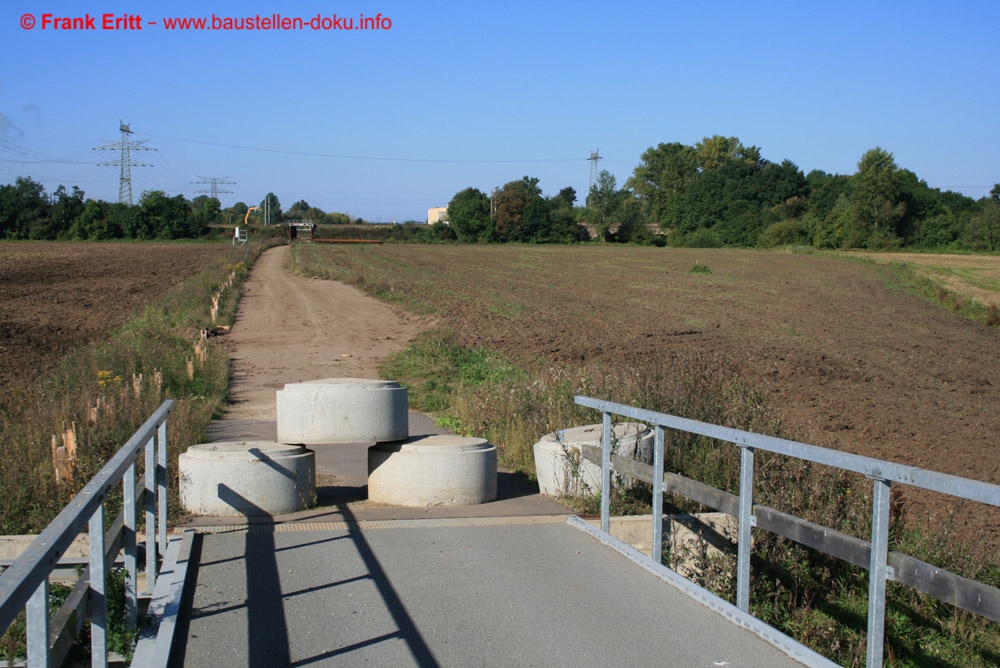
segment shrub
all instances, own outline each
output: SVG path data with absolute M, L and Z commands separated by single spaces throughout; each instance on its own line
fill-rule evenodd
M 808 243 L 807 234 L 800 221 L 795 219 L 779 221 L 770 225 L 761 232 L 759 239 L 759 246 L 769 248 L 780 246 L 803 244 Z

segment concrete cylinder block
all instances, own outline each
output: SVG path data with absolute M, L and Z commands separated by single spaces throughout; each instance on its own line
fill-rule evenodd
M 315 503 L 315 453 L 303 447 L 265 441 L 243 441 L 196 444 L 179 456 L 179 489 L 181 503 L 186 510 L 197 514 L 217 516 L 262 516 L 283 514 L 303 510 Z
M 277 440 L 282 443 L 307 444 L 380 442 L 401 440 L 408 438 L 408 390 L 395 381 L 348 378 L 332 378 L 284 385 L 284 389 L 277 391 Z
M 418 507 L 449 505 L 475 505 L 495 500 L 497 493 L 497 449 L 484 439 L 445 435 L 417 436 L 402 442 L 377 444 L 368 449 L 368 500 L 399 506 Z
M 570 428 L 545 435 L 534 446 L 534 455 L 538 484 L 542 494 L 554 497 L 596 494 L 601 491 L 601 466 L 581 457 L 581 444 L 601 447 L 602 424 L 595 424 Z M 652 462 L 654 438 L 652 430 L 640 423 L 620 423 L 612 426 L 612 448 L 614 453 L 648 463 Z

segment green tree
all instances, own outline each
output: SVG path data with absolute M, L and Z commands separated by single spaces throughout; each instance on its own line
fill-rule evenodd
M 647 207 L 650 217 L 664 227 L 672 227 L 677 224 L 682 203 L 688 185 L 698 174 L 699 161 L 697 151 L 692 147 L 676 142 L 668 144 L 661 143 L 655 148 L 651 147 L 642 154 L 640 163 L 635 169 L 632 176 L 625 184 Z
M 0 186 L 0 237 L 10 239 L 49 238 L 48 222 L 50 211 L 50 205 L 43 185 L 27 177 L 17 177 L 13 185 Z
M 818 248 L 840 248 L 846 243 L 851 223 L 852 207 L 850 196 L 845 193 L 839 196 L 830 210 L 824 218 L 816 221 L 812 229 L 812 245 Z
M 87 200 L 81 213 L 71 231 L 71 237 L 88 240 L 107 240 L 119 238 L 123 236 L 122 230 L 111 220 L 110 207 L 106 202 L 99 200 Z
M 332 212 L 326 214 L 321 221 L 322 223 L 327 224 L 345 225 L 351 223 L 348 214 Z
M 219 223 L 222 219 L 221 202 L 216 198 L 205 196 L 196 197 L 191 203 L 192 215 L 192 221 L 191 232 L 199 236 L 207 232 L 209 225 Z
M 490 204 L 489 197 L 478 189 L 470 187 L 457 193 L 449 202 L 447 213 L 449 224 L 453 229 L 459 241 L 466 242 L 489 241 L 492 236 L 493 228 L 492 221 L 490 217 Z
M 291 206 L 284 214 L 285 220 L 300 220 L 318 222 L 324 219 L 326 213 L 321 209 L 311 206 L 304 200 L 300 200 Z
M 992 198 L 984 198 L 981 212 L 970 219 L 962 235 L 963 245 L 970 250 L 980 252 L 991 252 L 1000 250 L 1000 203 Z
M 614 222 L 622 222 L 616 219 L 621 212 L 622 203 L 627 195 L 627 191 L 618 191 L 615 177 L 608 170 L 600 170 L 597 181 L 592 185 L 587 200 L 587 206 L 591 214 L 591 222 L 596 225 L 599 238 L 603 241 L 609 240 L 609 231 Z
M 141 225 L 135 236 L 139 239 L 171 239 L 188 238 L 198 236 L 199 230 L 198 226 L 192 219 L 190 203 L 180 194 L 170 198 L 163 191 L 151 190 L 143 193 L 138 204 L 141 216 Z
M 525 230 L 525 211 L 529 203 L 536 198 L 541 199 L 541 191 L 538 185 L 539 179 L 526 176 L 520 180 L 507 183 L 496 196 L 494 224 L 496 237 L 501 241 L 529 241 L 528 237 L 532 229 Z M 532 213 L 529 223 L 537 223 L 537 206 L 532 208 Z
M 697 154 L 699 169 L 703 171 L 712 171 L 720 168 L 728 163 L 735 161 L 741 162 L 751 167 L 760 167 L 761 159 L 760 149 L 754 146 L 745 147 L 737 137 L 726 137 L 719 135 L 714 136 L 705 138 L 694 147 Z
M 554 207 L 567 208 L 572 209 L 577 199 L 577 195 L 575 189 L 571 187 L 564 187 L 557 194 L 550 199 Z
M 571 243 L 584 239 L 585 231 L 576 221 L 575 203 L 577 198 L 576 191 L 571 187 L 567 187 L 560 190 L 558 194 L 549 199 L 549 234 L 545 241 L 556 243 Z
M 72 229 L 77 222 L 85 207 L 85 193 L 75 185 L 71 194 L 67 192 L 64 186 L 60 185 L 54 193 L 55 200 L 51 207 L 50 219 L 52 233 L 57 236 L 72 237 Z
M 266 216 L 264 225 L 277 224 L 282 221 L 282 211 L 278 197 L 273 193 L 268 193 L 260 204 L 262 215 Z
M 849 193 L 851 186 L 851 177 L 847 175 L 829 174 L 821 170 L 812 170 L 806 177 L 808 209 L 817 219 L 823 219 L 830 213 L 841 194 Z
M 123 203 L 113 203 L 108 206 L 108 216 L 113 226 L 121 231 L 123 238 L 138 239 L 147 239 L 152 238 L 152 232 L 148 229 L 139 205 L 130 205 Z
M 906 204 L 902 201 L 901 182 L 902 176 L 891 152 L 875 146 L 864 154 L 858 164 L 858 170 L 852 178 L 853 185 L 851 225 L 847 241 L 850 245 L 866 247 L 883 247 L 898 243 L 898 226 L 906 214 Z
M 517 241 L 533 243 L 542 243 L 551 241 L 551 203 L 540 195 L 528 198 L 524 211 L 522 227 Z

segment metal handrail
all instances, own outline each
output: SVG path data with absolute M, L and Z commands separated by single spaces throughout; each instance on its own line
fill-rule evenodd
M 754 515 L 763 509 L 753 504 L 753 466 L 755 449 L 863 474 L 873 482 L 872 532 L 869 561 L 869 602 L 866 665 L 875 668 L 883 666 L 884 629 L 886 606 L 886 581 L 896 578 L 889 564 L 888 540 L 891 483 L 897 482 L 995 506 L 1000 506 L 1000 486 L 918 468 L 702 422 L 583 396 L 575 396 L 575 404 L 602 411 L 602 443 L 600 456 L 602 470 L 601 531 L 610 534 L 610 498 L 612 459 L 612 414 L 631 418 L 654 426 L 654 459 L 652 467 L 653 501 L 653 552 L 662 544 L 662 508 L 664 488 L 664 463 L 665 429 L 670 428 L 731 443 L 741 448 L 740 492 L 738 502 L 737 609 L 749 614 L 751 527 L 757 526 Z
M 166 544 L 167 518 L 166 468 L 167 460 L 167 417 L 174 407 L 174 400 L 166 400 L 57 516 L 10 567 L 0 575 L 0 629 L 6 630 L 23 608 L 27 614 L 28 666 L 48 666 L 50 661 L 48 601 L 48 579 L 61 557 L 84 527 L 88 527 L 90 542 L 89 564 L 92 665 L 107 665 L 107 635 L 105 503 L 109 495 L 120 482 L 123 487 L 123 549 L 125 553 L 127 625 L 131 630 L 137 627 L 136 461 L 145 452 L 145 475 L 144 488 L 146 539 L 146 584 L 148 592 L 152 592 L 156 579 L 158 555 L 162 556 Z

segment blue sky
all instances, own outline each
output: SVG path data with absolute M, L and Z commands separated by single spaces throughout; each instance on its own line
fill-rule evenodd
M 470 186 L 486 191 L 526 175 L 537 177 L 546 196 L 572 185 L 583 199 L 589 183 L 589 152 L 598 147 L 605 167 L 623 184 L 649 146 L 676 141 L 691 145 L 713 134 L 735 135 L 774 162 L 789 158 L 802 169 L 852 174 L 863 152 L 879 145 L 932 186 L 982 197 L 1000 177 L 1000 38 L 1000 1 L 763 2 L 714 0 L 652 3 L 540 2 L 466 3 L 365 0 L 345 2 L 118 2 L 8 0 L 0 11 L 0 184 L 27 174 L 51 190 L 77 184 L 91 197 L 118 200 L 118 169 L 95 165 L 116 156 L 92 148 L 117 139 L 120 118 L 155 151 L 132 156 L 154 166 L 133 168 L 134 197 L 151 188 L 194 198 L 200 176 L 228 177 L 237 183 L 221 197 L 224 207 L 240 200 L 256 205 L 271 190 L 286 208 L 301 198 L 320 208 L 382 221 L 424 219 L 429 206 L 445 205 L 456 192 Z M 376 31 L 167 31 L 165 17 L 242 17 L 277 13 L 287 17 L 390 17 L 391 29 Z M 64 32 L 41 28 L 42 13 L 71 16 L 140 15 L 142 30 Z M 36 18 L 33 30 L 20 27 L 24 13 Z

